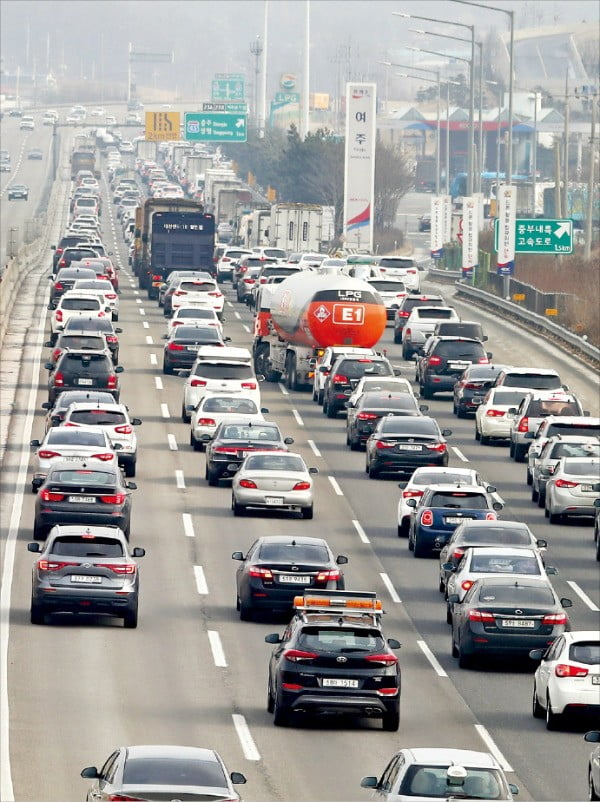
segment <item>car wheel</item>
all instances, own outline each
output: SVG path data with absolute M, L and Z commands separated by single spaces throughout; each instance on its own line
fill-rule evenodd
M 407 524 L 403 518 L 401 522 L 397 526 L 397 533 L 398 537 L 407 537 L 409 533 L 409 527 L 408 522 Z
M 544 718 L 544 708 L 540 705 L 537 694 L 537 690 L 535 681 L 533 685 L 532 706 L 532 714 L 534 718 L 539 719 Z
M 274 719 L 273 719 L 275 726 L 284 727 L 288 725 L 289 721 L 289 708 L 286 707 L 280 704 L 277 698 L 274 701 L 273 714 L 274 712 Z
M 271 690 L 271 685 L 269 680 L 267 692 L 267 712 L 272 714 L 274 711 L 274 699 Z
M 253 610 L 252 605 L 246 604 L 240 599 L 239 608 L 239 614 L 240 620 L 245 621 L 253 621 Z
M 329 404 L 327 406 L 326 416 L 331 419 L 336 418 L 337 416 L 337 409 Z
M 45 622 L 45 614 L 42 605 L 35 603 L 32 598 L 30 610 L 30 620 L 31 624 L 38 625 L 43 625 Z
M 467 417 L 467 414 L 465 410 L 459 404 L 457 407 L 456 414 L 459 419 L 463 419 Z
M 481 435 L 479 430 L 476 425 L 474 435 L 476 441 L 480 441 L 481 437 Z
M 422 387 L 421 394 L 424 399 L 433 399 L 434 395 L 434 393 L 431 389 L 424 385 L 422 385 Z
M 114 312 L 112 314 L 112 320 L 114 321 L 118 321 L 119 319 L 119 314 Z
M 481 434 L 480 437 L 480 444 L 484 445 L 488 445 L 490 441 L 490 437 L 486 435 Z
M 317 402 L 319 405 L 323 405 L 324 400 L 324 396 L 323 391 L 319 391 L 318 396 Z
M 549 695 L 546 695 L 546 709 L 545 713 L 546 721 L 546 728 L 551 731 L 559 729 L 562 718 L 563 717 L 553 712 Z
M 379 474 L 379 472 L 377 469 L 373 468 L 371 464 L 369 464 L 368 469 L 368 475 L 370 479 L 374 479 L 378 478 Z
M 409 528 L 408 543 L 408 547 L 409 551 L 414 551 L 414 540 L 413 533 Z
M 324 397 L 322 405 L 322 411 L 323 415 L 327 415 L 328 409 L 328 404 L 326 399 Z
M 398 731 L 400 722 L 400 715 L 399 711 L 395 711 L 384 713 L 382 719 L 382 727 L 383 731 L 387 731 L 394 732 Z
M 313 507 L 312 505 L 309 507 L 303 508 L 301 512 L 303 520 L 304 519 L 312 519 L 313 517 Z
M 516 462 L 521 463 L 525 461 L 525 456 L 528 450 L 528 446 L 523 446 L 519 444 L 515 444 L 514 449 L 514 458 Z
M 402 341 L 402 335 L 394 331 L 393 339 L 395 344 L 400 344 Z
M 562 514 L 549 511 L 549 515 L 548 516 L 550 525 L 551 524 L 558 524 L 562 522 L 563 516 Z
M 402 344 L 402 358 L 408 362 L 411 358 L 413 352 L 412 351 L 406 344 L 404 341 Z
M 511 439 L 509 446 L 509 456 L 512 460 L 515 456 L 515 449 L 513 441 Z
M 533 477 L 529 467 L 527 467 L 526 472 L 526 481 L 527 485 L 532 486 L 533 482 Z
M 454 636 L 454 632 L 452 633 L 451 644 L 451 653 L 453 658 L 458 658 L 459 654 L 459 652 L 455 642 Z
M 452 625 L 453 621 L 452 610 L 450 603 L 447 603 L 446 610 L 446 623 L 450 625 Z
M 135 608 L 126 612 L 123 617 L 124 628 L 137 628 L 138 620 L 138 607 L 136 603 Z
M 545 503 L 544 510 L 544 514 L 546 518 L 549 517 L 549 510 L 546 504 Z
M 33 532 L 33 536 L 34 540 L 45 540 L 47 531 L 46 527 L 39 526 L 34 523 Z
M 460 642 L 458 648 L 458 664 L 461 669 L 466 669 L 471 667 L 472 663 L 472 656 L 464 653 L 460 647 Z
M 458 409 L 455 398 L 454 400 L 453 398 L 453 414 L 456 415 L 458 411 Z
M 239 505 L 235 500 L 235 498 L 232 493 L 232 500 L 231 505 L 232 511 L 234 516 L 244 516 L 245 509 L 243 505 Z
M 136 473 L 136 460 L 132 461 L 124 464 L 124 472 L 126 477 L 131 477 L 131 478 L 135 477 Z
M 538 507 L 543 508 L 545 505 L 545 492 L 540 489 L 539 489 L 538 493 L 538 497 L 537 501 Z
M 359 451 L 361 447 L 360 441 L 350 438 L 348 442 L 349 446 L 352 451 Z
M 531 494 L 531 501 L 534 502 L 538 502 L 539 500 L 539 491 L 533 486 L 532 482 L 527 483 L 532 485 Z
M 600 798 L 600 793 L 596 792 L 593 779 L 592 771 L 591 766 L 588 770 L 588 797 L 591 802 L 597 802 Z
M 420 543 L 418 538 L 415 538 L 414 543 L 414 558 L 420 558 L 429 557 L 431 553 L 429 548 Z
M 186 423 L 190 423 L 191 417 L 186 411 L 185 406 L 186 405 L 182 404 L 181 412 L 181 416 L 182 422 Z
M 207 468 L 206 473 L 206 477 L 209 486 L 213 487 L 218 486 L 219 478 L 217 473 Z
M 163 366 L 162 370 L 163 374 L 168 375 L 173 375 L 173 369 L 167 362 L 163 362 Z

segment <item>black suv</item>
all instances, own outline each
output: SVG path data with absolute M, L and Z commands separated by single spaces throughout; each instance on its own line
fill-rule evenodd
M 96 271 L 90 268 L 74 268 L 69 267 L 59 269 L 55 276 L 48 276 L 52 281 L 50 293 L 50 304 L 56 305 L 58 301 L 64 293 L 72 289 L 77 280 L 96 280 L 97 276 Z
M 402 343 L 402 332 L 409 316 L 413 308 L 420 306 L 437 306 L 446 307 L 446 303 L 442 297 L 437 295 L 415 294 L 417 295 L 408 295 L 402 299 L 396 311 L 394 322 L 394 332 L 393 337 L 396 344 Z
M 66 235 L 62 237 L 57 246 L 51 246 L 51 250 L 54 250 L 53 259 L 53 268 L 55 271 L 63 253 L 66 248 L 71 248 L 88 241 L 90 237 L 83 234 L 73 234 L 71 235 Z
M 257 450 L 262 451 L 266 450 L 287 451 L 289 446 L 295 441 L 290 437 L 283 438 L 277 424 L 269 421 L 262 421 L 250 422 L 244 419 L 236 419 L 230 415 L 232 419 L 219 424 L 212 438 L 206 445 L 205 477 L 210 486 L 216 486 L 220 479 L 231 478 L 238 470 L 248 453 Z
M 416 376 L 421 394 L 425 398 L 432 398 L 436 392 L 453 391 L 455 383 L 470 364 L 488 364 L 492 355 L 486 352 L 482 343 L 478 340 L 468 338 L 446 337 L 431 337 L 425 345 L 423 355 L 417 360 Z
M 68 320 L 61 334 L 95 334 L 100 333 L 104 335 L 109 350 L 114 364 L 118 363 L 119 351 L 119 340 L 118 335 L 123 332 L 121 327 L 114 327 L 112 322 L 108 317 L 103 318 L 75 316 Z
M 395 375 L 394 370 L 387 358 L 380 356 L 340 356 L 333 364 L 325 384 L 323 396 L 323 413 L 329 418 L 334 418 L 340 410 L 345 409 L 347 400 L 360 379 L 365 375 L 388 376 Z
M 86 389 L 105 390 L 113 396 L 115 401 L 119 401 L 120 389 L 117 374 L 123 372 L 123 367 L 114 365 L 108 353 L 103 353 L 81 350 L 83 351 L 65 351 L 59 358 L 55 366 L 51 361 L 44 366 L 49 370 L 48 391 L 48 401 L 53 404 L 60 393 L 66 390 Z
M 492 387 L 499 372 L 507 366 L 501 365 L 474 364 L 467 367 L 454 385 L 453 412 L 460 418 L 464 418 L 470 413 L 475 414 L 477 408 L 482 402 L 488 390 Z
M 401 647 L 396 639 L 385 639 L 381 626 L 382 606 L 373 593 L 312 590 L 295 599 L 296 614 L 281 637 L 276 633 L 265 636 L 265 641 L 276 645 L 270 658 L 268 684 L 268 711 L 274 714 L 274 725 L 287 726 L 292 715 L 301 713 L 350 715 L 364 717 L 381 718 L 384 731 L 398 731 L 400 711 L 401 673 L 398 659 L 392 650 Z
M 82 242 L 81 247 L 65 247 L 63 251 L 59 255 L 55 265 L 54 264 L 54 269 L 58 269 L 70 266 L 72 262 L 80 261 L 85 259 L 96 258 L 101 255 L 99 251 L 96 247 L 86 246 L 88 245 Z M 54 258 L 56 259 L 56 253 Z

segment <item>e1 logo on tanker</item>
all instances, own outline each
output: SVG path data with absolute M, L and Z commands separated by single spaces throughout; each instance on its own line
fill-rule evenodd
M 336 324 L 346 325 L 350 324 L 359 325 L 363 324 L 365 315 L 365 309 L 364 305 L 356 304 L 351 305 L 343 304 L 333 304 L 333 322 Z

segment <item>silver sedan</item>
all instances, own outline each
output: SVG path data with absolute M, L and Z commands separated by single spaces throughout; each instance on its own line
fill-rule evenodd
M 307 467 L 300 455 L 289 453 L 275 453 L 271 451 L 257 451 L 247 456 L 232 481 L 232 510 L 234 515 L 243 515 L 248 507 L 291 510 L 300 512 L 303 518 L 309 519 L 313 518 L 313 486 L 312 475 L 318 473 L 318 469 Z
M 558 462 L 546 485 L 545 514 L 552 524 L 559 523 L 563 516 L 582 516 L 593 518 L 595 513 L 594 502 L 600 492 L 600 459 L 583 457 L 569 458 L 562 457 Z

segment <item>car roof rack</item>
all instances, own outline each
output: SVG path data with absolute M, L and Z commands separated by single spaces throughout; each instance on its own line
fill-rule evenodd
M 375 592 L 347 591 L 326 591 L 312 590 L 306 592 L 301 596 L 294 597 L 293 605 L 296 612 L 301 614 L 314 613 L 342 613 L 346 615 L 372 616 L 374 624 L 379 624 L 379 618 L 383 613 L 382 604 Z

